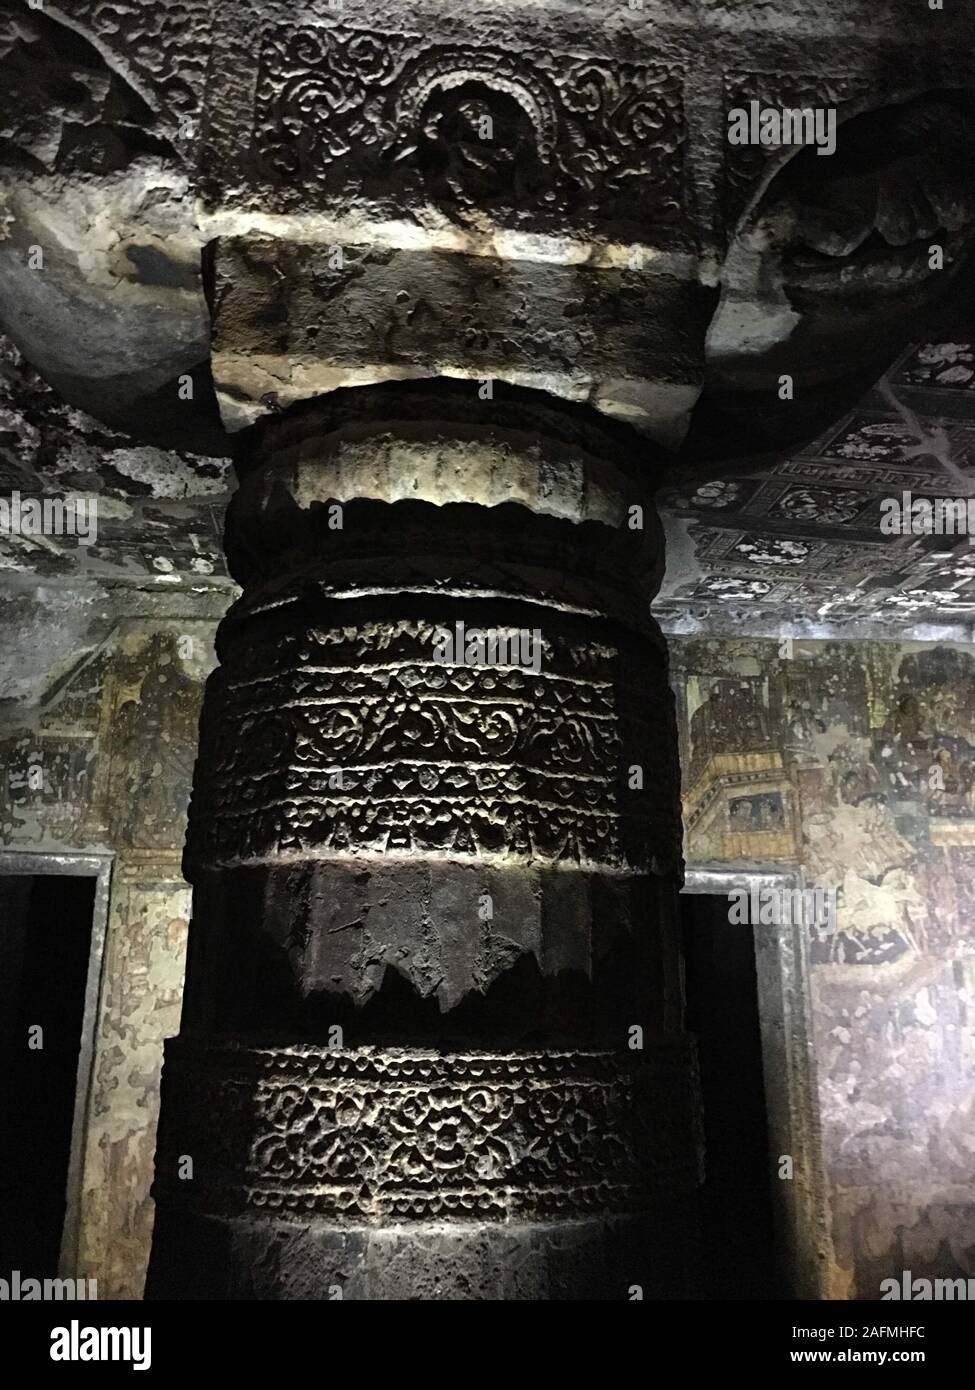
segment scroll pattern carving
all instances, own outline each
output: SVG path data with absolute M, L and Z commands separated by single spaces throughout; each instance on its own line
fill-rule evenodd
M 40 11 L 13 12 L 0 7 L 0 86 L 4 92 L 0 120 L 0 158 L 19 169 L 63 173 L 104 173 L 123 168 L 142 153 L 168 153 L 169 148 L 161 138 L 155 114 L 138 93 L 106 61 L 94 45 Z
M 207 0 L 168 0 L 164 5 L 153 0 L 78 0 L 70 6 L 71 23 L 98 40 L 150 88 L 169 124 L 184 127 L 198 119 L 209 58 L 212 7 Z
M 446 666 L 433 662 L 434 623 L 403 622 L 312 631 L 285 639 L 243 670 L 231 660 L 211 688 L 190 820 L 190 861 L 212 864 L 307 852 L 407 852 L 566 862 L 589 868 L 644 871 L 674 867 L 679 839 L 669 732 L 664 723 L 670 705 L 662 661 L 649 647 L 631 655 L 598 643 L 578 643 L 553 625 L 544 635 L 546 649 L 538 675 L 525 668 Z M 626 769 L 636 761 L 644 765 L 644 787 L 630 789 Z
M 461 210 L 466 203 L 488 204 L 500 216 L 516 207 L 537 217 L 546 203 L 556 202 L 560 219 L 587 209 L 648 221 L 677 221 L 682 203 L 684 125 L 681 74 L 673 65 L 534 51 L 531 56 L 468 44 L 431 44 L 429 36 L 381 33 L 344 27 L 278 29 L 267 37 L 262 51 L 253 141 L 256 153 L 280 208 L 306 204 L 309 196 L 336 197 L 379 173 L 387 193 L 391 181 L 423 179 L 434 200 Z M 484 136 L 493 124 L 503 127 L 505 140 Z M 448 125 L 451 137 L 437 149 Z M 464 165 L 465 140 L 472 156 Z
M 345 1052 L 305 1045 L 255 1049 L 183 1040 L 169 1042 L 164 1077 L 164 1124 L 160 1139 L 155 1196 L 215 1214 L 320 1215 L 336 1220 L 488 1219 L 552 1217 L 639 1209 L 656 1189 L 689 1190 L 698 1179 L 694 1160 L 700 1148 L 692 1096 L 693 1056 L 685 1039 L 677 1039 L 648 1063 L 633 1065 L 623 1056 L 607 1052 L 547 1052 L 438 1054 L 424 1051 L 366 1048 Z M 193 1183 L 175 1180 L 179 1153 L 194 1154 L 196 1174 Z

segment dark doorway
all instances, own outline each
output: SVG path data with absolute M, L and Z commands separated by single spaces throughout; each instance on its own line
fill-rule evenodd
M 65 1209 L 97 879 L 59 874 L 0 875 L 0 1234 L 0 1270 L 6 1278 L 15 1269 L 24 1277 L 45 1278 L 57 1275 Z
M 728 895 L 684 894 L 680 896 L 686 988 L 686 1027 L 698 1040 L 705 1132 L 706 1176 L 702 1194 L 702 1255 L 700 1296 L 707 1299 L 770 1299 L 787 1297 L 776 1267 L 771 1184 L 774 1177 L 769 1149 L 752 926 L 730 924 Z

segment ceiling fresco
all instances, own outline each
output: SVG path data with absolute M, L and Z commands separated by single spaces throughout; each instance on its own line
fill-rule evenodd
M 881 532 L 884 499 L 975 497 L 975 343 L 940 342 L 911 345 L 856 407 L 803 448 L 757 471 L 671 484 L 660 497 L 668 538 L 668 567 L 656 610 L 666 628 L 677 631 L 705 630 L 725 623 L 740 630 L 826 630 L 877 625 L 901 632 L 923 626 L 966 627 L 975 619 L 975 557 L 968 534 L 891 535 Z

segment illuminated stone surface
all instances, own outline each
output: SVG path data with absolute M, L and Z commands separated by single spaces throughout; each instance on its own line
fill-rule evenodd
M 416 1226 L 416 1278 L 451 1248 L 459 1284 L 440 1274 L 442 1297 L 468 1296 L 477 1266 L 482 1297 L 505 1297 L 502 1254 L 530 1261 L 523 1297 L 623 1297 L 631 1284 L 663 1289 L 693 1255 L 693 1193 L 699 1169 L 693 1054 L 679 1034 L 681 999 L 673 909 L 680 864 L 674 721 L 663 646 L 645 606 L 659 573 L 659 529 L 652 508 L 645 447 L 591 412 L 502 386 L 485 402 L 468 383 L 417 383 L 344 393 L 271 420 L 241 442 L 227 553 L 244 591 L 217 639 L 222 663 L 208 684 L 185 864 L 196 891 L 182 1033 L 166 1065 L 156 1193 L 159 1210 L 151 1292 L 162 1297 L 184 1287 L 190 1248 L 210 1251 L 205 1283 L 213 1295 L 285 1297 L 295 1278 L 385 1296 L 382 1232 L 403 1222 Z M 434 658 L 438 632 L 482 629 L 532 633 L 540 644 L 533 664 L 475 665 Z M 293 1260 L 242 1273 L 245 1246 L 306 1232 Z M 192 1154 L 196 1177 L 179 1180 L 181 1154 Z M 676 1250 L 669 1224 L 681 1212 L 685 1229 Z
M 188 858 L 198 897 L 184 1035 L 171 1053 L 159 1192 L 166 1206 L 156 1278 L 184 1280 L 198 1250 L 199 1291 L 317 1298 L 338 1285 L 359 1297 L 615 1295 L 650 1252 L 670 1251 L 644 1287 L 676 1290 L 689 1246 L 681 1193 L 693 1183 L 692 1086 L 682 1082 L 669 895 L 677 871 L 674 742 L 660 638 L 645 612 L 662 559 L 647 493 L 663 476 L 656 453 L 595 423 L 613 416 L 671 452 L 668 580 L 657 611 L 668 632 L 970 635 L 973 572 L 968 550 L 877 536 L 876 500 L 902 486 L 935 493 L 971 463 L 972 43 L 965 7 L 765 4 L 526 5 L 461 14 L 439 2 L 384 10 L 362 3 L 83 1 L 61 11 L 2 0 L 0 286 L 4 323 L 33 368 L 77 409 L 56 405 L 15 352 L 4 358 L 5 482 L 100 493 L 103 543 L 92 552 L 3 537 L 3 565 L 18 574 L 134 585 L 118 609 L 97 590 L 83 592 L 57 647 L 98 644 L 117 610 L 159 629 L 140 672 L 104 696 L 104 723 L 58 754 L 40 810 L 17 781 L 34 734 L 15 730 L 4 822 L 136 849 L 119 878 L 159 921 L 184 917 L 173 856 L 188 776 L 183 683 L 175 729 L 153 683 L 202 658 L 185 642 L 204 588 L 229 589 L 217 542 L 228 434 L 266 418 L 267 432 L 242 443 L 229 561 L 245 595 L 222 631 L 222 666 L 209 691 Z M 885 969 L 891 902 L 919 914 L 917 890 L 872 883 L 918 836 L 954 938 L 962 910 L 946 888 L 969 852 L 967 772 L 882 844 L 870 816 L 878 778 L 822 744 L 815 771 L 792 764 L 795 740 L 814 738 L 802 694 L 773 710 L 785 747 L 767 748 L 750 699 L 715 689 L 688 735 L 713 761 L 687 760 L 686 824 L 699 858 L 802 857 L 827 877 L 841 860 L 852 875 L 857 932 L 837 948 L 864 969 Z M 923 1162 L 873 1133 L 872 1098 L 860 1115 L 863 1155 L 883 1146 L 882 1180 L 859 1151 L 848 1176 L 851 1077 L 899 1118 L 943 1071 L 943 1095 L 958 1105 L 954 1053 L 894 1084 L 865 1031 L 823 1086 L 830 1172 L 856 1184 L 834 1198 L 835 1288 L 871 1290 L 857 1220 L 876 1224 L 887 1260 L 894 1226 L 963 1244 L 964 1221 L 916 1198 L 886 1203 L 871 1190 L 937 1170 L 956 1212 L 964 1201 L 962 1141 L 924 1129 Z M 131 1293 L 151 1214 L 145 1192 L 160 1025 L 141 974 L 145 923 L 117 941 L 121 983 L 105 1002 L 90 1185 L 113 1182 L 113 1230 L 135 1231 L 127 1270 L 106 1222 L 98 1237 L 115 1286 Z M 430 659 L 431 635 L 448 621 L 519 626 L 530 617 L 544 634 L 540 672 L 450 671 Z M 835 158 L 728 144 L 727 112 L 750 103 L 836 105 L 841 136 Z M 269 1218 L 275 1103 L 260 1076 L 275 1048 L 285 1074 L 309 1056 L 323 1072 L 360 1049 L 363 1077 L 306 1086 L 315 1104 L 281 1128 L 288 1163 L 311 1166 Z M 407 1193 L 383 1158 L 405 1115 L 369 1090 L 405 1056 L 456 1060 L 395 1092 L 441 1139 L 403 1160 L 424 1194 Z M 89 747 L 118 718 L 95 801 L 110 810 L 109 831 L 83 829 Z M 926 772 L 908 716 L 890 737 L 894 800 Z M 213 1176 L 173 1184 L 173 1154 L 204 1153 L 223 1131 L 233 1141 Z M 928 1030 L 960 1003 L 945 978 L 915 1000 L 917 1029 Z M 33 625 L 15 638 L 12 689 L 31 688 L 38 659 Z M 50 742 L 72 725 L 52 679 L 42 720 Z M 485 1169 L 464 1189 L 452 1146 L 462 1133 Z M 861 833 L 822 839 L 834 791 Z M 555 1166 L 562 1125 L 572 1137 L 555 1206 L 540 1170 Z M 432 1188 L 463 1210 L 424 1234 Z M 614 1156 L 586 1153 L 593 1114 L 614 1134 Z M 559 1073 L 544 1082 L 557 1116 L 534 1108 L 537 1058 Z M 633 498 L 646 507 L 646 554 L 624 525 Z M 483 1105 L 459 1078 L 473 1064 L 493 1076 Z M 645 1068 L 621 1041 L 625 1023 L 646 1027 Z M 367 1189 L 338 1211 L 353 1156 Z M 53 589 L 17 611 L 69 612 Z M 902 955 L 943 950 L 912 925 Z M 406 1237 L 386 1225 L 402 1201 L 415 1203 Z M 502 393 L 501 382 L 546 393 L 548 404 Z M 127 1221 L 119 1190 L 138 1189 L 138 1220 Z M 752 824 L 743 773 L 770 823 Z M 477 389 L 488 378 L 504 411 L 494 416 Z M 820 1022 L 819 1052 L 833 1068 L 833 1034 Z M 648 772 L 642 792 L 620 778 L 636 762 Z M 333 503 L 346 514 L 341 533 L 323 524 Z M 943 243 L 944 270 L 930 268 L 930 241 Z M 134 1029 L 139 1068 L 120 1058 Z M 912 675 L 939 686 L 938 661 Z M 968 727 L 955 709 L 938 728 Z

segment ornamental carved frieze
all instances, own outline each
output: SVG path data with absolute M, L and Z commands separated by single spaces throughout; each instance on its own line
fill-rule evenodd
M 236 668 L 232 654 L 211 682 L 190 819 L 188 864 L 195 866 L 265 861 L 268 857 L 321 858 L 333 854 L 422 854 L 639 872 L 673 868 L 680 850 L 669 723 L 670 709 L 663 658 L 646 642 L 618 646 L 571 636 L 552 613 L 542 629 L 539 667 L 442 665 L 433 658 L 438 623 L 404 621 L 312 630 L 269 643 Z
M 583 53 L 551 53 L 541 46 L 529 52 L 433 41 L 428 34 L 385 33 L 345 26 L 299 27 L 269 31 L 260 54 L 252 150 L 273 207 L 280 212 L 338 203 L 354 195 L 423 204 L 454 221 L 472 221 L 484 212 L 501 224 L 536 228 L 598 213 L 602 220 L 677 223 L 682 203 L 685 130 L 680 69 L 670 62 L 626 62 Z
M 26 11 L 8 6 L 0 9 L 0 90 L 3 94 L 0 115 L 0 159 L 19 174 L 51 173 L 71 175 L 109 174 L 127 166 L 140 155 L 171 152 L 157 113 L 134 86 L 109 64 L 95 43 L 40 11 Z
M 197 132 L 210 53 L 211 6 L 208 0 L 169 0 L 164 4 L 149 0 L 73 0 L 63 8 L 51 2 L 31 9 L 19 0 L 5 0 L 0 6 L 0 60 L 18 43 L 25 45 L 35 62 L 49 63 L 58 56 L 51 53 L 49 35 L 58 31 L 64 36 L 54 44 L 65 47 L 62 61 L 69 59 L 73 35 L 95 46 L 111 69 L 121 74 L 157 114 L 167 135 L 189 146 Z M 107 119 L 119 119 L 116 108 Z
M 689 1191 L 697 1181 L 698 1121 L 690 1090 L 696 1068 L 691 1043 L 682 1036 L 654 1049 L 646 1062 L 624 1053 L 575 1051 L 441 1054 L 427 1050 L 371 1047 L 345 1051 L 310 1045 L 251 1048 L 230 1042 L 177 1039 L 167 1043 L 164 1103 L 155 1195 L 159 1199 L 213 1215 L 322 1216 L 338 1222 L 530 1219 L 640 1210 L 658 1190 Z M 179 1181 L 180 1155 L 194 1159 L 194 1181 Z

